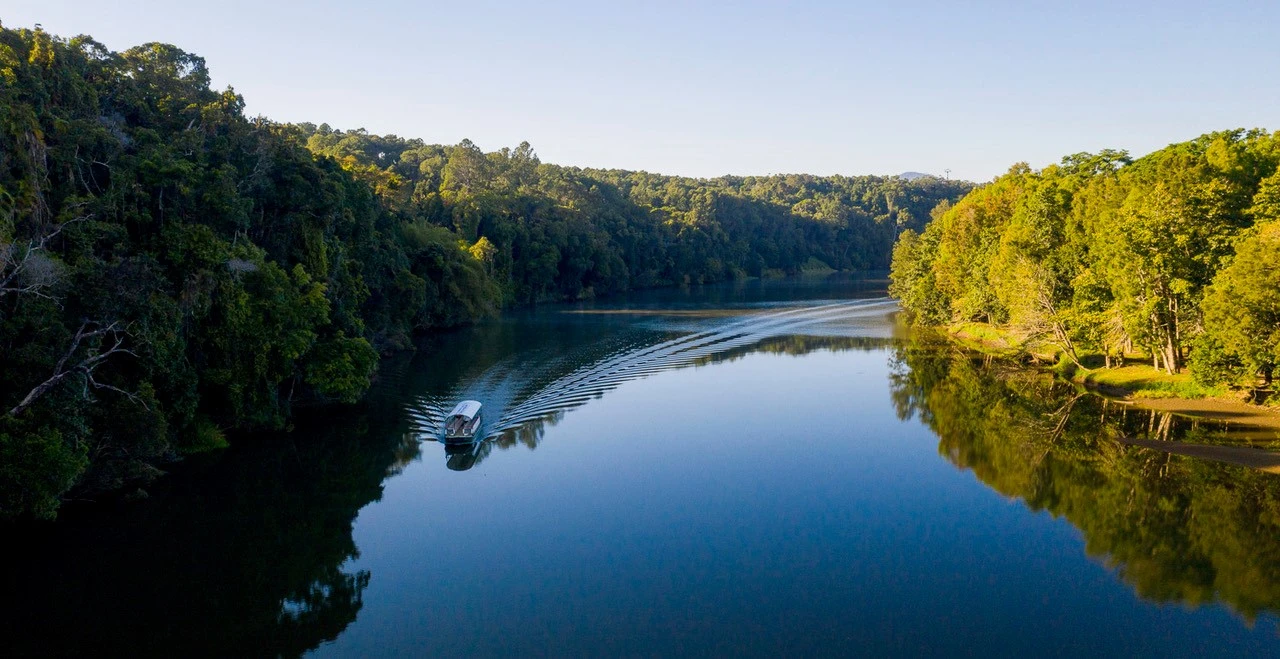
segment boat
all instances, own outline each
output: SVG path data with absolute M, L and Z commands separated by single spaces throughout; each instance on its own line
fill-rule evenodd
M 444 424 L 445 441 L 468 441 L 473 440 L 480 426 L 480 415 L 481 403 L 473 400 L 464 400 L 457 405 L 446 418 Z

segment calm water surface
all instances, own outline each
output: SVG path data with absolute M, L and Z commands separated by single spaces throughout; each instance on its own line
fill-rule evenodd
M 303 420 L 294 432 L 182 464 L 140 503 L 110 508 L 71 508 L 62 521 L 9 538 L 7 637 L 19 654 L 316 655 L 701 654 L 1261 655 L 1275 653 L 1280 602 L 1280 483 L 1270 474 L 1119 444 L 1117 436 L 1257 446 L 1277 441 L 1274 433 L 1190 423 L 1082 395 L 1066 385 L 903 333 L 881 281 L 837 276 L 654 292 L 586 305 L 546 307 L 432 338 L 416 356 L 389 364 L 367 409 Z M 459 449 L 435 442 L 442 414 L 463 397 L 484 403 L 484 441 Z

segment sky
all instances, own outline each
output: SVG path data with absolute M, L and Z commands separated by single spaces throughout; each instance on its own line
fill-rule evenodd
M 379 1 L 245 2 L 2 0 L 0 22 L 11 29 L 36 25 L 59 36 L 89 35 L 116 51 L 158 40 L 206 58 L 216 88 L 231 86 L 246 99 L 246 112 L 279 121 L 309 121 L 454 145 L 466 137 L 488 151 L 529 141 L 544 162 L 708 177 L 726 174 L 893 174 L 912 170 L 984 182 L 1024 160 L 1037 169 L 1072 153 L 1119 147 L 1137 156 L 1210 131 L 1246 127 L 1280 130 L 1280 39 L 1280 1 L 1154 2 L 891 2 L 693 2 L 599 0 L 595 2 Z

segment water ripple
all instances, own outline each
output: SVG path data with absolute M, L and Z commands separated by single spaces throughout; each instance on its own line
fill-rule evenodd
M 702 364 L 717 357 L 781 337 L 804 334 L 847 336 L 859 329 L 858 318 L 882 317 L 897 307 L 890 298 L 851 301 L 818 301 L 802 307 L 792 307 L 704 322 L 695 326 L 697 331 L 664 340 L 623 340 L 588 354 L 558 355 L 533 364 L 514 356 L 499 362 L 471 381 L 453 388 L 443 395 L 424 395 L 412 400 L 405 411 L 412 432 L 421 439 L 437 439 L 445 417 L 457 400 L 468 398 L 482 401 L 486 420 L 483 427 L 483 439 L 505 445 L 517 442 L 535 445 L 545 425 L 557 422 L 564 414 L 628 382 L 666 371 Z

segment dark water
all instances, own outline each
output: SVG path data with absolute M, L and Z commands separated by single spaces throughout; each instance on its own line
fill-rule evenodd
M 1275 653 L 1280 602 L 1280 476 L 1118 443 L 1118 437 L 1270 446 L 1275 434 L 1180 421 L 1082 395 L 1069 386 L 902 332 L 880 281 L 835 276 L 655 292 L 595 305 L 548 307 L 433 338 L 417 356 L 389 365 L 366 409 L 303 419 L 293 433 L 187 462 L 154 488 L 148 501 L 127 506 L 71 508 L 62 521 L 6 538 L 4 641 L 10 654 L 288 656 L 658 654 L 1262 655 Z M 458 450 L 433 441 L 442 413 L 462 397 L 484 403 L 484 441 Z

